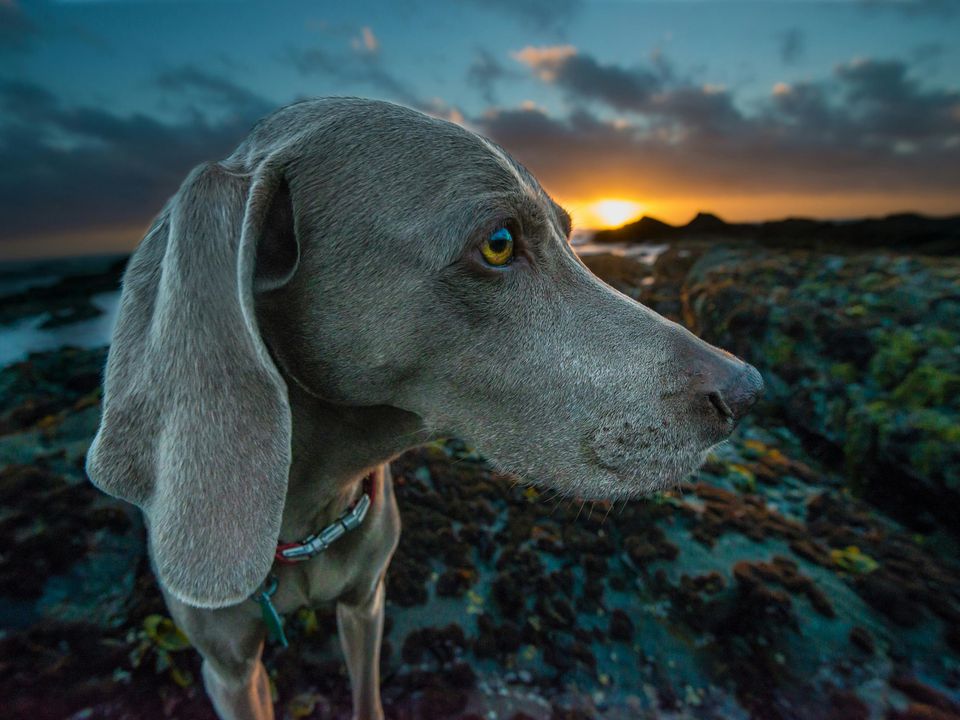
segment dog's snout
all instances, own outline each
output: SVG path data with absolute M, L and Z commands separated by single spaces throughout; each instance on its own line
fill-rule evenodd
M 760 397 L 763 391 L 763 383 L 761 375 L 753 366 L 741 363 L 742 367 L 739 372 L 729 375 L 726 380 L 718 383 L 716 388 L 707 391 L 707 400 L 723 421 L 737 422 L 743 418 Z

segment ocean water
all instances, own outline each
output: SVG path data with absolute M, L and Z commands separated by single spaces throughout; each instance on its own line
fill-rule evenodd
M 0 325 L 0 367 L 23 360 L 32 352 L 54 350 L 68 345 L 87 349 L 108 345 L 119 307 L 120 291 L 94 294 L 90 302 L 103 312 L 97 317 L 51 328 L 40 327 L 51 316 L 46 313 L 21 319 L 9 325 Z M 59 276 L 39 276 L 39 280 L 45 284 L 55 283 Z M 36 286 L 38 282 L 32 282 L 29 286 Z M 21 283 L 30 282 L 24 279 Z
M 59 259 L 19 260 L 0 262 L 0 298 L 31 288 L 50 286 L 62 278 L 78 275 L 95 274 L 105 270 L 124 256 L 116 253 L 100 255 L 72 257 Z
M 665 243 L 595 243 L 589 241 L 572 245 L 575 251 L 579 256 L 606 254 L 622 257 L 631 258 L 652 266 L 656 261 L 670 246 Z
M 119 304 L 120 291 L 118 290 L 90 295 L 91 303 L 102 312 L 97 317 L 48 328 L 41 327 L 52 315 L 46 312 L 20 317 L 8 324 L 0 324 L 0 367 L 25 359 L 30 353 L 53 350 L 67 346 L 86 348 L 102 347 L 109 343 Z M 0 262 L 0 304 L 8 297 L 33 289 L 49 288 L 65 278 L 103 273 L 124 256 L 115 254 L 46 260 L 23 260 Z

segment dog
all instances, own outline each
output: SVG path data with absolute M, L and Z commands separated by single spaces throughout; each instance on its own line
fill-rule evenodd
M 151 562 L 171 615 L 203 657 L 203 683 L 222 720 L 266 720 L 274 717 L 268 680 L 260 655 L 268 628 L 282 632 L 279 617 L 304 605 L 333 602 L 352 689 L 354 718 L 382 719 L 378 671 L 384 608 L 384 576 L 402 525 L 387 462 L 411 447 L 451 435 L 466 439 L 501 470 L 572 495 L 613 499 L 639 496 L 673 485 L 701 464 L 709 448 L 726 438 L 763 389 L 758 371 L 597 280 L 570 247 L 571 219 L 528 171 L 495 143 L 463 127 L 391 103 L 355 98 L 320 98 L 289 105 L 261 120 L 228 158 L 196 167 L 156 217 L 125 270 L 120 309 L 106 365 L 101 425 L 87 456 L 87 473 L 96 486 L 143 509 Z

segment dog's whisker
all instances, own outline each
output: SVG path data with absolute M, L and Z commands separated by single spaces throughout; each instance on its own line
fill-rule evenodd
M 575 522 L 579 521 L 579 518 L 583 510 L 585 503 L 586 505 L 586 500 L 581 500 L 581 503 L 575 519 Z

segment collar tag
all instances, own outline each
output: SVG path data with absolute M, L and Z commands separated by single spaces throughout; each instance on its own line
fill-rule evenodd
M 276 591 L 278 584 L 277 578 L 271 575 L 265 583 L 263 587 L 253 598 L 260 606 L 262 618 L 271 636 L 283 647 L 288 647 L 288 641 L 284 631 L 282 619 L 272 601 L 271 597 Z

